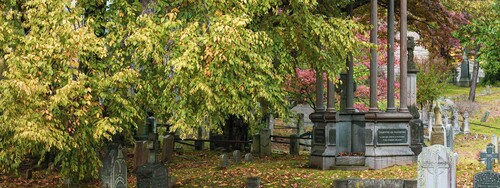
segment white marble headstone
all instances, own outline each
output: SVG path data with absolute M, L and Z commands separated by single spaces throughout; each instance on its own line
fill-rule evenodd
M 454 153 L 448 148 L 442 145 L 432 145 L 432 146 L 423 148 L 422 153 L 418 157 L 418 188 L 456 188 L 456 166 L 458 159 L 458 154 Z

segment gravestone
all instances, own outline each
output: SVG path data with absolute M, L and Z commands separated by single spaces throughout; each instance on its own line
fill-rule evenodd
M 499 154 L 494 152 L 494 145 L 490 143 L 487 146 L 486 152 L 483 153 L 482 151 L 480 154 L 480 158 L 485 159 L 486 163 L 486 169 L 487 171 L 491 171 L 492 169 L 493 164 L 492 164 L 494 159 L 499 157 Z
M 421 111 L 421 119 L 423 123 L 424 128 L 427 128 L 429 124 L 429 113 L 427 109 L 427 108 L 424 107 Z
M 452 119 L 453 123 L 454 127 L 453 126 L 454 130 L 455 135 L 456 134 L 460 133 L 460 129 L 459 118 L 458 109 L 454 108 L 453 108 L 452 112 L 453 110 L 453 121 Z
M 223 168 L 227 168 L 229 166 L 229 162 L 228 158 L 226 154 L 222 154 L 221 156 L 220 154 L 220 167 Z
M 299 155 L 299 136 L 295 134 L 291 134 L 293 135 L 290 135 L 290 146 L 289 151 L 291 155 Z
M 451 125 L 447 125 L 446 130 L 447 141 L 446 146 L 452 150 L 453 152 L 454 146 L 454 130 L 452 126 Z
M 136 172 L 137 182 L 137 188 L 163 187 L 168 187 L 168 171 L 166 166 L 158 162 L 157 159 L 156 154 L 158 150 L 158 144 L 157 146 L 158 138 L 156 131 L 153 133 L 149 133 L 148 141 L 147 142 L 147 146 L 149 150 L 148 163 L 139 167 Z
M 260 155 L 260 134 L 256 134 L 253 136 L 251 148 L 251 153 L 255 154 L 256 155 Z
M 415 105 L 413 105 L 409 108 L 413 118 L 409 121 L 411 137 L 411 143 L 410 147 L 413 152 L 417 155 L 421 153 L 424 141 L 423 132 L 423 121 L 419 118 L 420 116 Z
M 474 175 L 474 185 L 473 183 L 474 188 L 500 188 L 500 173 L 498 173 L 491 171 L 486 171 L 484 172 L 480 172 Z
M 100 171 L 101 181 L 101 187 L 106 188 L 127 188 L 127 172 L 126 159 L 123 154 L 121 145 L 113 143 L 108 146 L 108 151 L 103 160 L 102 161 L 102 167 Z
M 449 113 L 447 108 L 443 108 L 442 112 L 443 122 L 443 126 L 446 127 L 449 123 L 450 125 L 449 118 Z
M 495 133 L 494 135 L 493 133 L 492 138 L 492 143 L 494 147 L 493 148 L 493 152 L 499 153 L 498 148 L 498 144 L 499 146 L 498 141 L 498 139 Z M 497 157 L 495 160 L 494 158 L 495 162 L 498 162 L 499 158 Z
M 485 172 L 481 172 L 474 175 L 474 188 L 500 188 L 500 174 L 492 171 L 492 161 L 494 158 L 498 158 L 498 153 L 493 152 L 494 147 L 491 143 L 487 145 L 486 153 L 481 153 L 481 158 L 485 158 L 486 162 L 486 170 Z
M 246 155 L 245 153 L 245 162 L 252 162 L 253 160 L 253 155 L 251 153 L 247 153 Z
M 486 122 L 490 114 L 490 111 L 486 111 L 484 115 L 483 116 L 480 121 L 482 122 Z
M 272 152 L 271 147 L 271 141 L 270 139 L 271 133 L 270 129 L 265 128 L 260 130 L 260 156 L 270 156 Z
M 169 187 L 168 184 L 169 180 L 168 175 L 168 171 L 166 167 L 162 164 L 160 163 L 155 163 L 153 164 L 149 163 L 140 167 L 139 168 L 137 174 L 137 187 L 140 188 L 164 187 Z
M 134 151 L 134 163 L 133 170 L 135 171 L 138 167 L 143 165 L 147 163 L 149 153 L 147 147 L 147 141 L 137 141 L 135 142 Z
M 434 145 L 424 148 L 422 152 L 418 157 L 418 186 L 422 188 L 456 188 L 456 166 L 458 159 L 458 155 L 453 153 L 450 149 L 442 145 Z
M 428 136 L 430 140 L 432 134 L 434 123 L 434 114 L 431 110 L 431 112 L 429 112 L 429 117 L 428 132 Z
M 470 134 L 470 130 L 469 117 L 469 112 L 467 111 L 466 110 L 463 114 L 463 130 L 464 134 Z
M 174 136 L 172 135 L 167 135 L 163 137 L 162 136 L 162 141 L 161 154 L 160 161 L 165 162 L 171 161 L 173 156 L 174 150 Z
M 258 177 L 247 177 L 246 180 L 246 188 L 258 188 L 260 187 L 261 179 Z
M 235 164 L 239 164 L 241 162 L 241 158 L 242 156 L 241 151 L 237 150 L 233 151 L 233 160 Z
M 437 145 L 435 144 L 445 145 L 446 141 L 445 132 L 444 133 L 441 117 L 441 111 L 439 106 L 436 106 L 434 109 L 434 113 L 435 119 L 436 117 L 435 123 L 433 126 L 433 130 L 431 136 L 431 145 Z

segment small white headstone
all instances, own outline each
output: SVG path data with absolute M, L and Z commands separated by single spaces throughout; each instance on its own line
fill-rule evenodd
M 418 188 L 456 188 L 456 166 L 458 158 L 458 154 L 453 153 L 450 149 L 442 145 L 432 145 L 432 146 L 423 148 L 422 153 L 418 157 Z

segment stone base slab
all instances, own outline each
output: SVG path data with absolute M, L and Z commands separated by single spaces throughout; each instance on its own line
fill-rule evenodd
M 358 171 L 367 170 L 371 169 L 367 166 L 332 166 L 331 168 L 332 170 L 336 170 L 353 171 Z
M 312 168 L 314 168 L 323 170 L 327 170 L 331 168 L 331 167 L 335 165 L 335 157 L 333 156 L 315 156 L 311 155 L 309 161 L 309 166 Z
M 378 170 L 396 165 L 407 165 L 415 163 L 417 160 L 417 156 L 382 156 L 368 157 L 367 155 L 365 163 L 370 169 Z

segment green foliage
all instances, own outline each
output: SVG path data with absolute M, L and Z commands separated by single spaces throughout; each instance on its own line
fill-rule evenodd
M 365 26 L 345 18 L 328 16 L 317 10 L 318 2 L 306 0 L 295 0 L 285 4 L 280 0 L 254 1 L 227 0 L 222 2 L 213 0 L 199 1 L 127 1 L 85 0 L 76 2 L 59 0 L 28 0 L 24 1 L 8 1 L 0 5 L 0 74 L 0 170 L 5 171 L 16 170 L 26 156 L 36 156 L 43 160 L 44 153 L 51 152 L 56 154 L 55 167 L 61 167 L 62 176 L 78 179 L 96 178 L 100 164 L 99 155 L 104 142 L 119 136 L 131 141 L 135 125 L 143 123 L 146 112 L 151 112 L 160 120 L 167 121 L 185 134 L 189 134 L 202 125 L 208 130 L 217 130 L 227 117 L 232 114 L 237 115 L 248 121 L 259 119 L 263 111 L 272 111 L 282 115 L 286 110 L 286 93 L 283 89 L 284 79 L 297 67 L 320 69 L 335 77 L 342 69 L 348 51 L 357 52 L 368 45 L 354 38 L 354 33 L 364 33 Z
M 466 1 L 466 3 L 457 3 L 455 8 L 468 13 L 472 18 L 470 23 L 461 27 L 458 31 L 454 33 L 455 37 L 459 38 L 463 46 L 468 47 L 472 49 L 478 46 L 481 47 L 477 55 L 478 60 L 482 63 L 480 65 L 485 73 L 485 77 L 483 81 L 484 84 L 494 84 L 500 80 L 500 48 L 497 47 L 500 46 L 500 0 L 487 0 L 483 1 Z
M 434 101 L 440 97 L 443 93 L 446 86 L 446 82 L 447 78 L 446 69 L 441 69 L 437 66 L 441 64 L 433 61 L 429 61 L 419 65 L 419 71 L 417 74 L 417 89 L 418 87 L 417 96 L 417 103 L 420 107 L 421 110 L 424 107 L 430 107 Z

